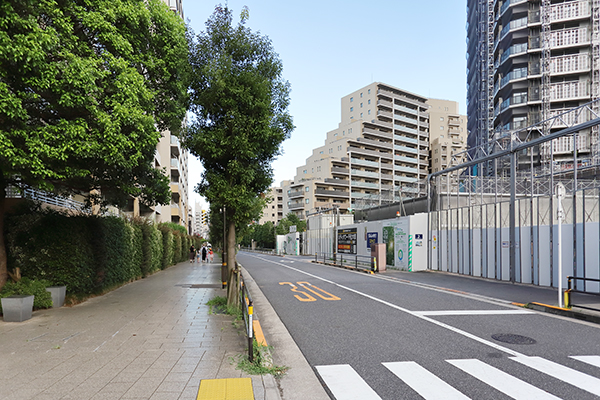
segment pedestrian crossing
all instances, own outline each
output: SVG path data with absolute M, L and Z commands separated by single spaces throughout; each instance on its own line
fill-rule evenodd
M 477 359 L 444 360 L 456 368 L 511 398 L 519 400 L 556 400 L 560 398 L 519 378 Z M 441 399 L 448 400 L 467 400 L 471 398 L 462 392 L 414 361 L 401 361 L 399 362 L 383 362 L 383 366 L 401 380 L 425 400 Z M 372 387 L 348 364 L 315 366 L 318 372 L 336 400 L 382 400 Z M 600 397 L 600 379 L 577 370 L 540 357 L 519 355 L 508 359 L 517 363 Z M 579 361 L 584 365 L 600 368 L 600 356 L 594 355 L 585 355 L 581 356 L 570 356 L 571 359 Z

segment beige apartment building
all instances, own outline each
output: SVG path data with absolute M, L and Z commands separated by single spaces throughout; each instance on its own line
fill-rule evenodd
M 467 117 L 459 114 L 459 106 L 458 102 L 434 99 L 429 99 L 426 103 L 430 106 L 429 110 L 430 120 L 430 173 L 440 171 L 450 166 L 457 165 L 465 161 L 462 154 L 466 149 L 468 133 L 467 128 Z
M 285 215 L 283 213 L 283 191 L 281 187 L 271 187 L 266 196 L 272 200 L 267 204 L 263 210 L 263 214 L 259 220 L 259 224 L 263 224 L 267 222 L 271 222 L 276 226 Z
M 315 149 L 304 165 L 298 168 L 293 181 L 282 184 L 284 198 L 283 215 L 291 212 L 302 218 L 314 212 L 335 208 L 343 212 L 349 209 L 362 209 L 394 203 L 406 199 L 426 196 L 426 178 L 430 170 L 430 100 L 426 98 L 380 82 L 375 82 L 346 96 L 341 99 L 341 121 L 337 129 L 328 132 L 324 145 Z M 445 134 L 437 133 L 443 140 L 451 132 L 451 138 L 461 129 L 466 134 L 466 117 L 458 115 L 457 102 L 435 99 L 436 118 L 444 118 Z

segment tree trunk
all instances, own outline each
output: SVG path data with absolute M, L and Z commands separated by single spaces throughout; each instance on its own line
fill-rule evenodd
M 239 285 L 236 273 L 233 272 L 237 270 L 236 259 L 236 237 L 235 222 L 232 214 L 228 219 L 227 240 L 227 252 L 228 282 L 228 291 L 227 304 L 231 307 L 239 307 Z
M 4 222 L 5 210 L 6 188 L 4 181 L 0 177 L 0 290 L 4 286 L 7 281 L 8 277 L 7 262 L 7 255 L 5 246 L 4 235 Z

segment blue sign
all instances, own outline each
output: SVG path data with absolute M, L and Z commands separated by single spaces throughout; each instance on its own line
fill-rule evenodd
M 370 232 L 372 233 L 367 233 L 367 249 L 371 249 L 371 244 L 377 244 L 378 242 L 378 232 Z

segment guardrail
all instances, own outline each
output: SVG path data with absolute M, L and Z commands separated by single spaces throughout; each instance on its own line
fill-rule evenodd
M 240 247 L 240 250 L 257 253 L 264 254 L 274 255 L 276 251 L 275 249 L 263 248 L 256 248 L 252 249 L 251 247 Z
M 578 280 L 596 282 L 600 283 L 600 279 L 590 278 L 577 277 L 573 276 L 567 276 L 568 282 L 568 287 L 565 293 L 565 307 L 570 308 L 574 305 L 572 302 L 571 293 L 581 293 L 585 294 L 590 295 L 600 296 L 600 293 L 596 293 L 583 291 L 579 290 L 573 288 L 572 283 L 573 280 Z M 596 311 L 600 311 L 600 309 L 596 308 L 588 307 L 580 305 L 575 305 L 579 308 L 581 308 Z
M 242 311 L 242 315 L 244 322 L 248 339 L 248 358 L 250 362 L 253 362 L 253 302 L 250 294 L 244 280 L 241 272 L 238 272 L 239 292 L 241 307 Z
M 377 269 L 375 261 L 375 257 L 338 253 L 315 253 L 315 262 L 321 262 L 324 264 L 357 269 L 371 272 L 372 273 L 377 272 Z

